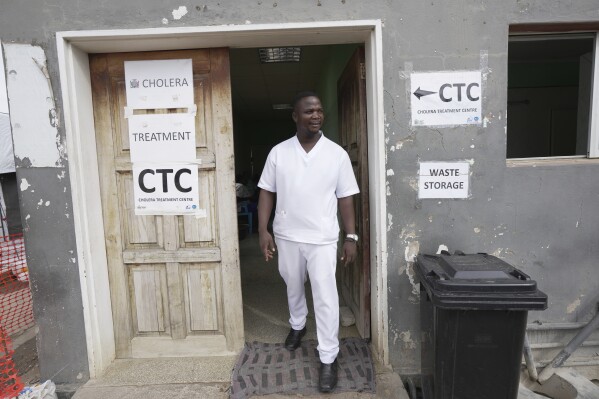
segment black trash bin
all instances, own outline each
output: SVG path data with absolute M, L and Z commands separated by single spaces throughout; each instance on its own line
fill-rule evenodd
M 422 390 L 424 399 L 516 399 L 518 395 L 519 377 L 528 310 L 544 310 L 547 306 L 547 296 L 537 288 L 537 284 L 527 275 L 496 257 L 486 254 L 450 254 L 445 251 L 439 255 L 421 255 L 417 256 L 416 271 L 420 281 L 422 345 Z

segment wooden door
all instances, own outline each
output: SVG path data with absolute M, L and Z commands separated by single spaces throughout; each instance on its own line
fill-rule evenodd
M 90 63 L 103 216 L 117 357 L 162 357 L 231 354 L 243 347 L 243 324 L 238 251 L 234 181 L 233 138 L 228 49 L 203 49 L 199 50 L 90 55 Z M 205 217 L 161 215 L 155 216 L 136 216 L 133 207 L 132 165 L 130 161 L 128 127 L 124 110 L 126 104 L 124 60 L 160 60 L 164 59 L 192 59 L 195 103 L 198 109 L 195 118 L 200 208 L 206 210 Z M 150 113 L 169 113 L 182 111 L 176 109 L 143 111 Z
M 369 237 L 369 188 L 368 183 L 366 105 L 366 98 L 364 48 L 360 47 L 353 54 L 338 82 L 338 110 L 341 145 L 348 151 L 361 193 L 355 196 L 356 226 L 359 237 L 358 254 L 356 261 L 352 264 L 341 268 L 341 293 L 346 303 L 352 310 L 355 316 L 357 329 L 363 338 L 370 338 L 370 266 Z

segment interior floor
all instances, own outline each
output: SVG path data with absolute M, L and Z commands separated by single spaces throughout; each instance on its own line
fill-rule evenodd
M 242 287 L 243 308 L 246 342 L 253 342 L 278 343 L 284 341 L 290 329 L 288 321 L 289 317 L 285 284 L 278 271 L 276 257 L 273 261 L 265 262 L 259 248 L 258 233 L 253 233 L 239 240 Z M 316 339 L 316 328 L 309 282 L 305 285 L 309 311 L 307 323 L 307 333 L 304 339 Z M 340 326 L 339 337 L 360 337 L 357 328 L 353 325 L 348 327 Z

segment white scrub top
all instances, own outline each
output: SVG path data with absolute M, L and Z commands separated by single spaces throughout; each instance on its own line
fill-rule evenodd
M 349 157 L 344 149 L 324 136 L 321 131 L 321 138 L 307 154 L 295 136 L 275 146 L 268 155 L 258 186 L 263 189 L 277 194 L 277 198 L 273 228 L 275 237 L 291 241 L 313 244 L 329 244 L 338 242 L 339 228 L 337 217 L 337 199 L 360 193 Z

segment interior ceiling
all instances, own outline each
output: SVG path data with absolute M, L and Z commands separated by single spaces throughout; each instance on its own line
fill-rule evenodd
M 593 47 L 593 38 L 573 38 L 567 39 L 553 38 L 548 38 L 543 40 L 539 37 L 528 40 L 520 40 L 510 41 L 509 46 L 509 58 L 510 62 L 570 61 L 578 61 L 581 55 L 591 52 Z
M 233 110 L 236 116 L 241 119 L 266 120 L 280 120 L 289 121 L 291 110 L 273 110 L 273 104 L 289 104 L 292 99 L 298 92 L 306 90 L 316 90 L 320 82 L 323 67 L 328 59 L 332 46 L 327 45 L 323 46 L 301 46 L 301 57 L 299 62 L 260 63 L 258 48 L 231 49 L 230 54 Z

